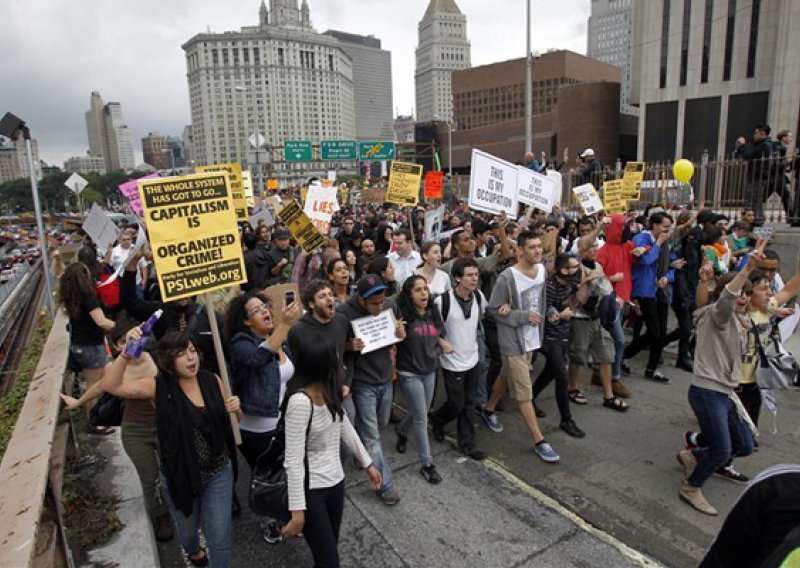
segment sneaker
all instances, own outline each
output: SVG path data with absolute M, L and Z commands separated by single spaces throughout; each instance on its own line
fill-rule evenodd
M 466 456 L 477 461 L 481 461 L 485 459 L 486 455 L 484 451 L 480 449 L 473 446 L 471 447 L 462 446 L 460 449 Z
M 690 477 L 694 470 L 697 465 L 697 460 L 692 451 L 690 450 L 682 450 L 677 454 L 676 458 L 679 464 L 683 466 L 684 470 L 684 478 L 687 479 Z
M 421 468 L 420 472 L 427 482 L 431 484 L 439 484 L 442 480 L 434 465 L 430 464 Z
M 732 465 L 721 468 L 715 472 L 715 475 L 731 481 L 735 483 L 746 484 L 750 481 L 749 477 L 735 470 L 733 466 Z
M 429 422 L 431 426 L 432 432 L 434 439 L 438 442 L 444 442 L 445 434 L 444 427 L 433 420 L 429 417 Z
M 690 485 L 684 480 L 679 491 L 679 498 L 697 510 L 705 514 L 713 516 L 719 515 L 717 509 L 708 503 L 699 487 L 695 487 Z
M 697 440 L 698 433 L 693 431 L 685 431 L 684 434 L 685 449 L 690 450 L 698 447 Z
M 544 461 L 548 463 L 554 463 L 560 461 L 560 457 L 558 453 L 554 450 L 550 444 L 545 441 L 541 441 L 534 446 L 534 452 Z
M 664 375 L 657 370 L 645 370 L 644 374 L 645 378 L 649 379 L 662 384 L 668 384 L 671 382 L 669 378 Z
M 578 428 L 574 420 L 569 419 L 561 422 L 559 426 L 561 429 L 569 435 L 576 438 L 582 438 L 585 436 L 585 432 Z
M 265 542 L 272 545 L 278 544 L 283 541 L 283 536 L 277 521 L 273 520 L 269 520 L 262 524 L 262 537 Z
M 391 506 L 395 505 L 400 501 L 400 497 L 398 493 L 393 489 L 391 489 L 379 494 L 379 496 L 385 505 Z
M 403 435 L 398 433 L 397 435 L 396 450 L 397 452 L 402 454 L 406 453 L 407 449 L 407 437 Z
M 622 398 L 629 398 L 633 395 L 631 389 L 620 380 L 612 380 L 612 394 L 617 397 Z
M 496 433 L 499 433 L 503 431 L 503 427 L 497 416 L 495 412 L 490 413 L 483 409 L 482 408 L 480 415 L 490 430 Z

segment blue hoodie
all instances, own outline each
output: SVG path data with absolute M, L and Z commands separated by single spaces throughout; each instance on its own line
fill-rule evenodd
M 658 264 L 661 251 L 660 246 L 656 244 L 655 240 L 650 231 L 644 231 L 634 236 L 632 240 L 636 248 L 641 247 L 650 247 L 648 251 L 641 255 L 638 259 L 634 258 L 631 270 L 632 286 L 631 297 L 655 298 L 657 291 L 657 282 Z

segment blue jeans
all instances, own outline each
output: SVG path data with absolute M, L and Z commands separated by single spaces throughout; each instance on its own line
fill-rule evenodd
M 435 371 L 425 375 L 399 375 L 399 381 L 400 387 L 407 401 L 411 411 L 399 425 L 397 430 L 398 434 L 407 437 L 409 426 L 413 423 L 414 435 L 419 459 L 421 466 L 427 466 L 432 464 L 427 428 L 427 413 L 433 399 L 436 376 Z
M 698 462 L 697 466 L 687 480 L 689 484 L 695 487 L 702 487 L 706 480 L 735 457 L 743 457 L 751 454 L 754 446 L 752 435 L 748 426 L 739 416 L 734 403 L 726 394 L 692 385 L 688 393 L 688 399 L 704 437 L 706 447 L 693 450 Z
M 195 554 L 201 549 L 198 532 L 201 514 L 202 516 L 203 530 L 208 547 L 209 564 L 211 568 L 229 568 L 231 564 L 232 536 L 231 521 L 231 510 L 233 494 L 233 473 L 231 463 L 229 460 L 224 468 L 212 478 L 203 484 L 201 495 L 193 500 L 193 510 L 191 515 L 187 517 L 173 503 L 165 475 L 161 474 L 162 493 L 174 519 L 180 543 L 189 555 Z
M 382 485 L 379 491 L 382 495 L 393 488 L 392 479 L 392 472 L 382 450 L 380 435 L 380 429 L 388 424 L 391 412 L 392 398 L 392 383 L 388 382 L 380 385 L 367 384 L 354 382 L 351 391 L 356 410 L 356 429 L 375 466 L 381 472 Z
M 623 317 L 622 310 L 619 310 L 611 331 L 615 351 L 614 360 L 612 368 L 612 380 L 618 380 L 621 378 L 622 366 L 626 344 L 622 321 Z

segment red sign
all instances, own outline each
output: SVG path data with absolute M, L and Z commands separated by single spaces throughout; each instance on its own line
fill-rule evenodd
M 440 171 L 427 171 L 424 184 L 424 197 L 427 199 L 442 199 L 442 189 L 444 173 Z

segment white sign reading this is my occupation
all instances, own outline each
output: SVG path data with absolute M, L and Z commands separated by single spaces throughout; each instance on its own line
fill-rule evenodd
M 351 323 L 355 337 L 362 339 L 364 346 L 360 353 L 364 354 L 392 345 L 400 341 L 396 335 L 396 328 L 397 322 L 391 309 L 387 309 L 376 316 L 368 316 L 352 320 Z
M 555 200 L 556 196 L 554 179 L 538 173 L 524 166 L 518 166 L 517 186 L 518 188 L 518 200 L 523 203 L 533 206 L 549 214 L 557 203 Z
M 469 199 L 469 207 L 498 215 L 503 212 L 512 217 L 516 216 L 518 204 L 517 193 L 517 167 L 511 163 L 474 148 L 472 154 Z

